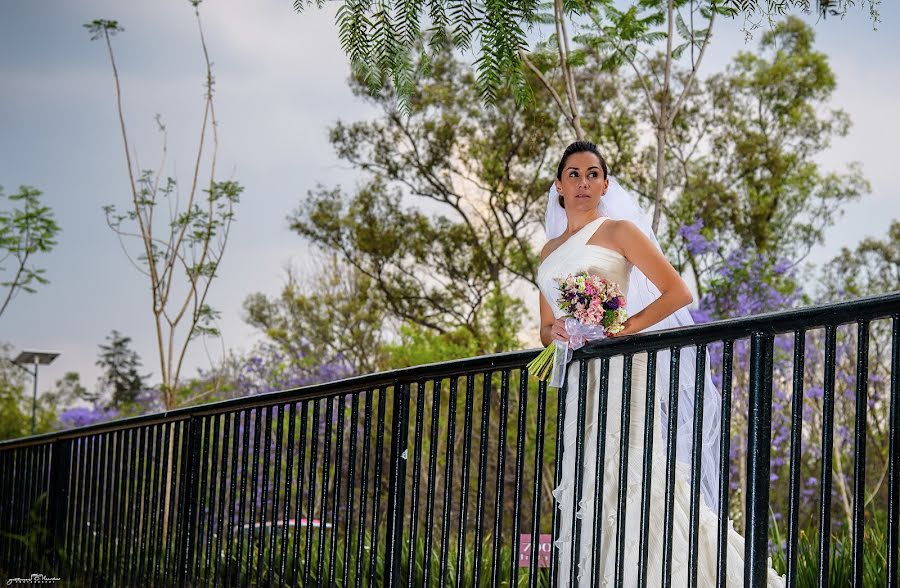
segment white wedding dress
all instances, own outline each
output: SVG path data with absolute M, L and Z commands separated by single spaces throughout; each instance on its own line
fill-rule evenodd
M 637 586 L 641 514 L 644 431 L 646 399 L 646 354 L 633 355 L 624 544 L 617 547 L 617 516 L 619 481 L 623 359 L 620 355 L 610 360 L 606 426 L 600 542 L 598 556 L 601 578 L 592 578 L 595 471 L 597 444 L 600 360 L 591 360 L 588 368 L 582 496 L 577 515 L 582 523 L 577 575 L 577 586 L 614 586 L 617 548 L 625 550 L 622 586 Z M 557 319 L 562 313 L 555 302 L 558 296 L 557 278 L 582 271 L 601 276 L 620 285 L 626 298 L 632 264 L 616 251 L 586 243 L 606 218 L 599 218 L 584 227 L 546 257 L 539 267 L 537 280 Z M 573 532 L 572 519 L 575 496 L 575 472 L 579 377 L 577 364 L 573 363 L 569 370 L 563 437 L 561 484 L 553 492 L 559 506 L 560 532 L 556 540 L 559 586 L 570 586 Z M 658 392 L 653 406 L 654 414 L 647 569 L 648 586 L 662 586 L 665 497 L 665 445 L 660 432 Z M 687 586 L 690 508 L 690 470 L 684 463 L 676 462 L 675 475 L 671 570 L 673 587 Z M 718 516 L 700 499 L 698 553 L 698 587 L 713 587 L 716 583 Z M 744 585 L 744 539 L 728 522 L 727 586 L 738 588 Z M 768 586 L 784 586 L 784 580 L 770 569 Z

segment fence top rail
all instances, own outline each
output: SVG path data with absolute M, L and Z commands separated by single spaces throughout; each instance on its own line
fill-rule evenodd
M 326 383 L 231 399 L 158 413 L 133 417 L 66 430 L 0 442 L 0 450 L 88 436 L 141 426 L 149 426 L 236 411 L 253 409 L 291 402 L 431 381 L 451 377 L 521 368 L 539 352 L 538 348 L 428 364 L 348 378 Z M 803 329 L 813 329 L 853 322 L 900 316 L 900 291 L 844 302 L 806 307 L 647 333 L 620 338 L 598 341 L 587 345 L 575 354 L 574 360 L 640 352 L 744 338 L 756 333 L 772 335 Z

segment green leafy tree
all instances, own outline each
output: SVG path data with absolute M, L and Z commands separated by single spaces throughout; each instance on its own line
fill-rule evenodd
M 214 106 L 214 78 L 200 17 L 199 0 L 191 0 L 200 40 L 205 67 L 205 89 L 198 147 L 187 189 L 182 193 L 175 178 L 165 176 L 167 145 L 166 127 L 157 115 L 157 125 L 163 137 L 159 168 L 141 169 L 132 159 L 134 148 L 127 133 L 119 75 L 111 38 L 123 30 L 117 21 L 98 19 L 84 25 L 93 40 L 102 40 L 107 48 L 114 79 L 118 119 L 131 192 L 129 205 L 123 212 L 113 205 L 105 207 L 107 222 L 118 237 L 126 254 L 137 270 L 148 279 L 151 292 L 151 310 L 156 333 L 162 393 L 165 406 L 170 409 L 179 401 L 177 392 L 187 348 L 194 339 L 203 335 L 219 335 L 215 323 L 217 313 L 206 300 L 224 254 L 234 216 L 234 209 L 244 188 L 234 180 L 217 180 L 218 123 Z M 137 242 L 136 251 L 128 248 L 129 242 Z
M 762 36 L 757 53 L 741 52 L 724 72 L 708 78 L 702 93 L 693 99 L 682 122 L 676 129 L 672 141 L 679 190 L 667 210 L 668 224 L 662 240 L 673 246 L 669 251 L 682 270 L 689 269 L 696 275 L 701 296 L 729 252 L 740 250 L 762 254 L 772 261 L 796 265 L 804 259 L 812 247 L 822 242 L 825 228 L 833 224 L 844 206 L 871 190 L 858 163 L 847 162 L 842 172 L 828 171 L 815 160 L 837 138 L 846 136 L 851 126 L 847 113 L 830 107 L 836 81 L 825 54 L 814 50 L 814 31 L 797 18 L 789 18 Z M 708 246 L 692 242 L 684 227 L 692 227 Z
M 0 294 L 0 317 L 4 313 L 15 296 L 20 292 L 35 293 L 37 285 L 48 284 L 44 269 L 35 266 L 34 257 L 41 254 L 50 252 L 57 244 L 56 238 L 60 230 L 51 208 L 43 204 L 41 200 L 42 192 L 34 188 L 22 185 L 16 194 L 5 195 L 0 185 L 0 201 L 5 201 L 0 212 L 0 285 L 6 293 Z
M 841 252 L 825 265 L 820 280 L 823 298 L 836 301 L 891 292 L 900 289 L 900 220 L 895 219 L 890 226 L 885 239 L 865 238 L 853 249 L 843 247 Z
M 49 391 L 44 392 L 42 396 L 48 405 L 54 407 L 57 412 L 70 407 L 80 402 L 96 403 L 100 399 L 100 395 L 87 389 L 82 383 L 78 372 L 66 372 L 63 377 L 56 381 L 53 388 Z
M 399 114 L 396 95 L 387 90 L 372 98 L 357 79 L 353 89 L 383 111 L 379 120 L 347 124 L 339 121 L 331 130 L 331 140 L 339 157 L 368 174 L 368 180 L 349 196 L 339 187 L 323 187 L 313 193 L 290 218 L 294 229 L 326 252 L 335 252 L 347 271 L 357 271 L 368 278 L 395 323 L 413 325 L 441 334 L 465 329 L 478 341 L 481 352 L 497 351 L 517 345 L 510 335 L 516 332 L 521 309 L 520 295 L 523 284 L 534 283 L 537 254 L 532 243 L 542 225 L 548 178 L 547 169 L 559 149 L 557 134 L 559 115 L 547 103 L 518 104 L 509 92 L 498 99 L 496 106 L 487 110 L 478 103 L 478 86 L 473 72 L 446 53 L 434 61 L 428 75 L 416 77 L 417 95 L 410 103 L 410 116 Z
M 103 372 L 99 379 L 99 386 L 105 396 L 109 397 L 109 406 L 117 409 L 121 409 L 133 404 L 141 391 L 145 388 L 146 376 L 140 374 L 141 360 L 137 352 L 131 348 L 131 338 L 124 336 L 115 329 L 106 338 L 107 343 L 99 346 L 100 350 L 96 364 Z
M 399 0 L 374 3 L 356 0 L 342 2 L 336 17 L 341 44 L 353 67 L 374 90 L 391 83 L 402 97 L 412 97 L 417 69 L 441 53 L 446 43 L 451 42 L 455 48 L 474 53 L 478 71 L 477 80 L 480 95 L 488 102 L 496 101 L 502 88 L 511 89 L 521 102 L 529 96 L 529 85 L 523 72 L 521 56 L 527 49 L 527 31 L 540 24 L 551 24 L 559 37 L 567 40 L 566 24 L 575 24 L 582 16 L 585 3 L 574 0 L 554 0 L 552 21 L 541 18 L 541 9 L 546 5 L 536 0 L 492 0 L 484 3 Z M 722 7 L 745 18 L 745 30 L 751 30 L 764 20 L 772 20 L 790 11 L 811 12 L 811 0 L 726 0 L 705 2 L 698 0 L 699 5 Z M 847 13 L 851 7 L 866 7 L 873 22 L 878 22 L 880 0 L 817 0 L 815 8 L 822 15 Z M 639 0 L 632 4 L 638 8 L 663 4 L 671 15 L 675 1 Z M 325 0 L 294 0 L 295 9 L 301 11 L 314 4 L 321 8 Z M 429 39 L 429 47 L 423 48 L 419 43 L 423 35 Z M 671 18 L 668 26 L 670 33 L 675 22 Z
M 341 269 L 337 256 L 333 255 L 305 276 L 292 269 L 287 272 L 287 281 L 278 297 L 269 297 L 262 293 L 251 294 L 244 302 L 247 323 L 258 329 L 296 366 L 302 368 L 333 363 L 347 365 L 353 374 L 371 373 L 382 367 L 385 313 L 382 299 L 378 289 L 374 288 L 370 277 L 354 269 Z

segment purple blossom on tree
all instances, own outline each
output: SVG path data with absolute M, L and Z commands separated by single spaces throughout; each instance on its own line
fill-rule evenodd
M 683 225 L 678 229 L 678 236 L 682 238 L 689 253 L 694 256 L 698 256 L 715 251 L 717 247 L 713 242 L 709 240 L 701 233 L 704 226 L 702 220 L 697 219 L 694 223 Z
M 61 429 L 68 429 L 92 425 L 97 423 L 111 420 L 116 418 L 120 415 L 117 410 L 109 408 L 95 407 L 77 407 L 68 409 L 62 412 L 58 417 L 59 423 Z

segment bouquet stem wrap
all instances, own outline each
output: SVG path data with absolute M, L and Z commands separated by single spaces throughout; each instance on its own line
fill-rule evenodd
M 558 340 L 554 340 L 554 352 L 553 365 L 548 386 L 558 388 L 562 387 L 566 371 L 565 367 L 571 359 L 574 351 L 584 346 L 587 342 L 601 339 L 606 337 L 604 327 L 600 325 L 587 325 L 573 318 L 566 318 L 565 327 L 569 337 L 568 343 Z

